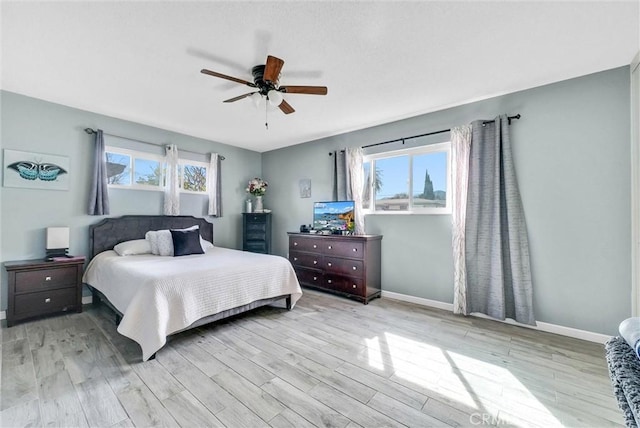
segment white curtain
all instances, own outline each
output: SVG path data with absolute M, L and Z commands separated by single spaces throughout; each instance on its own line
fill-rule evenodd
M 218 217 L 222 216 L 221 185 L 221 157 L 216 153 L 210 153 L 210 162 L 207 175 L 207 188 L 209 196 L 209 202 L 208 215 Z
M 180 207 L 179 173 L 178 170 L 178 150 L 176 144 L 166 146 L 165 160 L 166 166 L 166 171 L 164 191 L 164 215 L 179 215 Z
M 452 239 L 454 270 L 454 313 L 468 315 L 467 296 L 466 262 L 465 251 L 465 230 L 466 218 L 470 153 L 472 129 L 471 125 L 458 126 L 451 129 L 453 195 L 452 200 Z
M 348 172 L 348 178 L 347 183 L 349 184 L 351 196 L 355 203 L 355 214 L 354 218 L 356 235 L 361 235 L 365 233 L 364 217 L 362 205 L 363 200 L 364 182 L 363 157 L 363 150 L 359 147 L 354 148 L 349 148 L 345 149 Z

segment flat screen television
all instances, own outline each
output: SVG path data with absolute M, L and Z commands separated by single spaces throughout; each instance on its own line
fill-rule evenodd
M 330 202 L 314 202 L 313 228 L 317 230 L 345 231 L 348 230 L 349 223 L 353 221 L 354 217 L 355 204 L 354 201 L 332 201 Z

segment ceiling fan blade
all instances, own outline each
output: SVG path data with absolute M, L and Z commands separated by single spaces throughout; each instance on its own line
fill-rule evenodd
M 277 82 L 282 68 L 284 64 L 284 61 L 276 57 L 268 55 L 263 77 L 263 80 L 274 83 Z
M 295 112 L 295 111 L 292 106 L 288 104 L 284 99 L 279 106 L 279 107 L 283 113 L 288 114 Z
M 229 103 L 237 101 L 245 98 L 257 92 L 251 92 L 249 93 L 248 93 L 223 101 L 225 103 Z
M 244 84 L 251 87 L 257 87 L 254 83 L 241 79 L 226 75 L 206 69 L 201 69 L 201 73 L 220 78 L 232 81 L 237 83 Z
M 297 94 L 325 95 L 328 93 L 327 87 L 321 86 L 280 86 L 279 90 L 286 93 Z

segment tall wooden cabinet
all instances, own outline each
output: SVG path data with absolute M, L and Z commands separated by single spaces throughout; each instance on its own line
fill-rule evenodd
M 271 213 L 243 213 L 243 251 L 247 251 L 251 252 L 269 254 L 271 253 Z
M 327 291 L 358 300 L 366 304 L 375 297 L 380 297 L 381 291 L 381 235 L 358 235 L 352 236 L 330 235 L 320 235 L 301 233 L 289 233 L 289 259 L 295 270 L 299 281 L 301 285 Z

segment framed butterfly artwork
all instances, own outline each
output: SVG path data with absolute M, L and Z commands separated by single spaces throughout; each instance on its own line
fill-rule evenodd
M 4 178 L 3 183 L 4 187 L 12 187 L 55 190 L 68 190 L 69 176 L 69 158 L 64 156 L 36 153 L 5 149 L 3 152 Z

